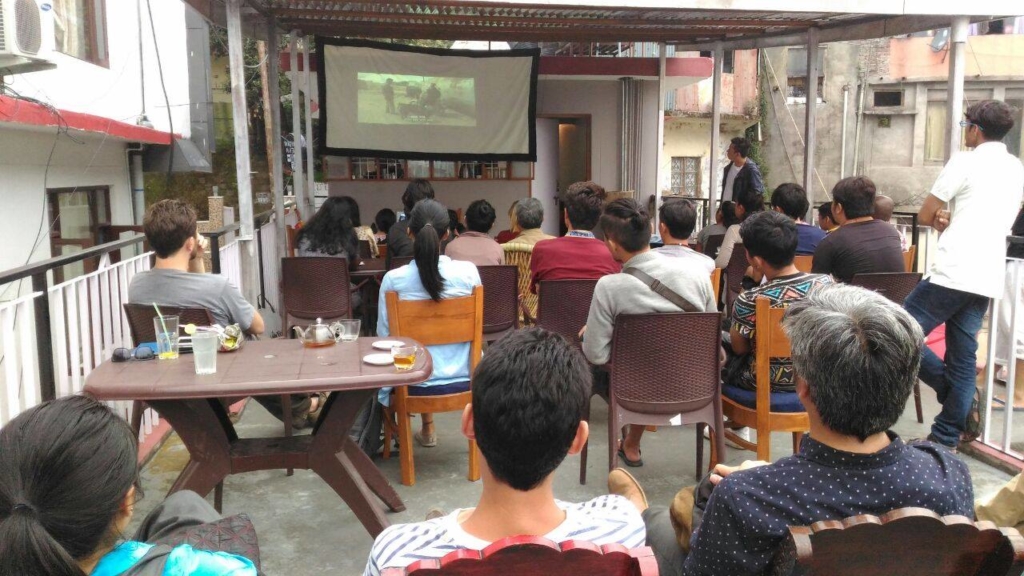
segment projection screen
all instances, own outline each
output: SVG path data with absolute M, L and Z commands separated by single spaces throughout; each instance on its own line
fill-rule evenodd
M 364 41 L 317 38 L 319 100 L 320 104 L 319 143 L 320 154 L 411 159 L 536 161 L 535 117 L 539 49 L 487 51 L 429 49 Z

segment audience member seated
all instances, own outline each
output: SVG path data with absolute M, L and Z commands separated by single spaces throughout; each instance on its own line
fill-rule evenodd
M 538 328 L 515 331 L 490 347 L 473 374 L 472 401 L 462 415 L 462 431 L 468 438 L 475 438 L 482 456 L 482 494 L 475 508 L 458 509 L 439 517 L 422 522 L 393 525 L 382 532 L 373 543 L 364 576 L 377 576 L 384 568 L 405 566 L 422 559 L 439 558 L 458 549 L 481 550 L 501 538 L 520 535 L 539 536 L 557 542 L 572 540 L 590 541 L 598 545 L 619 544 L 632 548 L 644 545 L 645 535 L 644 524 L 637 510 L 620 496 L 606 495 L 578 504 L 556 501 L 553 488 L 554 472 L 567 455 L 581 452 L 589 433 L 587 422 L 582 420 L 585 404 L 590 400 L 591 382 L 589 369 L 581 354 L 562 337 Z
M 788 535 L 788 527 L 864 514 L 880 515 L 903 507 L 922 507 L 941 515 L 973 516 L 973 491 L 969 468 L 950 452 L 930 442 L 905 443 L 891 429 L 902 414 L 917 377 L 924 335 L 907 312 L 878 294 L 850 286 L 830 286 L 792 304 L 784 322 L 797 372 L 797 395 L 808 413 L 811 431 L 802 441 L 799 453 L 773 463 L 748 462 L 738 467 L 719 466 L 697 486 L 681 490 L 670 507 L 648 507 L 642 489 L 626 471 L 618 469 L 609 474 L 609 491 L 628 497 L 642 512 L 647 528 L 647 544 L 654 549 L 662 575 L 752 575 L 766 573 L 775 551 Z
M 183 491 L 171 495 L 142 521 L 132 540 L 124 539 L 137 502 L 143 497 L 137 455 L 137 439 L 127 422 L 101 403 L 84 396 L 69 396 L 31 408 L 0 429 L 0 574 L 25 576 L 68 575 L 115 576 L 125 574 L 144 576 L 187 574 L 214 576 L 256 576 L 257 571 L 251 560 L 221 552 L 198 550 L 189 545 L 171 546 L 153 543 L 197 526 L 221 519 L 206 501 L 193 492 Z
M 514 220 L 517 235 L 514 239 L 509 241 L 519 245 L 534 247 L 540 241 L 555 238 L 541 230 L 544 216 L 543 206 L 538 198 L 525 198 L 518 201 L 515 207 Z
M 332 197 L 327 198 L 316 213 L 300 230 L 296 236 L 297 256 L 304 257 L 324 257 L 347 258 L 349 271 L 358 270 L 361 260 L 359 256 L 358 245 L 360 239 L 357 226 L 358 212 L 354 215 L 351 211 L 353 207 L 358 211 L 358 207 L 350 197 Z M 361 293 L 355 284 L 350 282 L 349 286 L 353 311 L 361 305 Z M 371 247 L 376 250 L 376 244 L 371 237 Z
M 513 202 L 508 211 L 508 216 L 510 224 L 508 229 L 499 232 L 495 239 L 500 244 L 504 244 L 514 239 L 519 235 L 515 213 L 518 202 L 518 200 Z
M 830 201 L 822 204 L 817 208 L 818 216 L 818 226 L 828 234 L 840 227 L 836 224 L 832 214 L 831 205 Z
M 766 283 L 760 284 L 744 278 L 744 289 L 734 302 L 729 338 L 726 344 L 727 360 L 724 383 L 748 390 L 755 390 L 756 301 L 759 296 L 769 298 L 772 308 L 782 308 L 802 299 L 822 286 L 833 283 L 828 275 L 799 272 L 793 263 L 798 239 L 797 225 L 789 218 L 776 212 L 762 212 L 749 217 L 741 226 L 741 237 L 750 264 L 755 272 L 764 276 Z M 796 389 L 791 360 L 772 358 L 770 367 L 772 392 L 792 392 Z
M 764 204 L 763 197 L 759 195 L 748 194 L 735 203 L 735 223 L 729 226 L 723 239 L 722 245 L 715 260 L 716 267 L 725 269 L 730 262 L 735 244 L 742 242 L 740 235 L 740 224 L 754 214 L 764 210 Z
M 469 262 L 455 261 L 448 257 L 440 255 L 441 242 L 448 236 L 449 216 L 445 206 L 433 200 L 427 199 L 419 201 L 412 210 L 408 219 L 408 233 L 413 239 L 414 259 L 409 264 L 390 271 L 383 278 L 379 292 L 377 334 L 381 337 L 390 335 L 386 301 L 386 292 L 395 291 L 400 300 L 441 300 L 471 295 L 474 287 L 482 284 L 476 266 Z M 469 389 L 469 356 L 470 342 L 427 347 L 433 362 L 433 371 L 430 378 L 417 386 L 431 389 L 426 393 L 448 394 Z M 413 436 L 424 447 L 436 446 L 432 414 L 423 414 L 421 430 Z M 378 396 L 381 403 L 388 407 L 390 398 L 390 388 L 382 388 Z
M 896 229 L 900 239 L 902 250 L 905 252 L 909 250 L 909 243 L 904 233 L 892 223 L 892 218 L 895 207 L 894 201 L 889 196 L 879 194 L 875 196 L 873 218 L 890 224 Z
M 723 201 L 716 210 L 714 223 L 701 229 L 697 237 L 697 243 L 702 246 L 706 246 L 710 236 L 715 235 L 724 235 L 727 229 L 725 223 L 724 209 L 727 204 L 732 204 L 732 201 Z M 734 206 L 732 209 L 734 214 Z
M 771 198 L 771 208 L 793 219 L 797 225 L 798 236 L 797 255 L 813 255 L 817 246 L 826 235 L 826 231 L 806 223 L 802 220 L 806 216 L 810 205 L 805 190 L 801 185 L 794 183 L 783 183 L 773 191 Z
M 394 211 L 389 208 L 383 208 L 377 212 L 372 227 L 374 234 L 377 243 L 386 243 L 388 232 L 397 221 L 397 217 Z
M 814 253 L 812 271 L 821 274 L 831 274 L 837 281 L 849 283 L 856 273 L 905 272 L 905 263 L 898 233 L 893 226 L 873 218 L 876 189 L 874 183 L 866 177 L 856 176 L 839 180 L 832 190 L 832 216 L 841 227 L 821 241 Z
M 413 257 L 413 244 L 408 232 L 410 215 L 416 203 L 424 199 L 433 199 L 435 195 L 434 189 L 428 180 L 420 178 L 412 181 L 408 184 L 401 198 L 403 205 L 405 218 L 397 222 L 388 230 L 387 241 L 387 258 L 400 257 Z
M 464 225 L 459 220 L 459 216 L 457 211 L 451 209 L 447 209 L 449 221 L 448 235 L 441 245 L 441 253 L 445 255 L 447 246 L 461 235 L 466 229 Z
M 359 206 L 355 199 L 349 196 L 342 196 L 341 199 L 347 205 L 351 221 L 351 225 L 355 232 L 359 241 L 367 241 L 369 245 L 372 259 L 378 257 L 379 253 L 375 236 L 371 227 L 363 225 L 361 221 Z M 357 249 L 355 256 L 359 254 Z
M 257 335 L 264 333 L 264 322 L 259 313 L 223 275 L 194 273 L 188 272 L 190 260 L 202 258 L 196 238 L 197 223 L 195 211 L 185 202 L 174 199 L 160 201 L 150 206 L 145 213 L 143 226 L 147 241 L 155 254 L 155 262 L 152 269 L 138 273 L 133 277 L 128 290 L 129 303 L 204 308 L 209 311 L 215 322 L 223 326 L 236 323 L 246 334 Z M 292 423 L 297 428 L 306 428 L 319 412 L 321 396 L 292 395 Z M 262 396 L 255 398 L 276 417 L 283 420 L 280 398 L 273 396 Z
M 603 276 L 596 284 L 586 326 L 582 329 L 584 354 L 593 365 L 604 365 L 610 360 L 615 319 L 620 314 L 637 314 L 687 311 L 718 312 L 707 266 L 711 259 L 683 247 L 708 263 L 694 257 L 671 257 L 650 248 L 650 219 L 643 207 L 633 199 L 623 198 L 606 205 L 600 222 L 604 232 L 606 245 L 616 261 L 623 264 L 622 272 Z M 620 448 L 619 455 L 629 466 L 642 466 L 639 444 L 644 430 L 644 426 L 631 426 Z M 666 213 L 673 214 L 673 219 L 688 220 L 691 233 L 696 216 L 691 203 L 676 200 L 662 206 L 662 231 L 665 232 Z M 656 292 L 650 284 L 654 280 L 659 282 L 689 304 L 685 310 Z M 595 369 L 595 388 L 607 390 L 607 372 Z
M 689 239 L 696 225 L 696 210 L 694 204 L 688 200 L 675 200 L 661 204 L 659 211 L 659 232 L 664 245 L 653 250 L 663 255 L 683 259 L 697 263 L 706 270 L 708 276 L 715 270 L 715 263 L 713 259 L 692 249 L 689 244 Z
M 492 205 L 487 200 L 482 199 L 471 202 L 466 212 L 466 221 L 467 229 L 445 247 L 445 254 L 454 260 L 468 261 L 478 266 L 493 265 L 500 265 L 504 263 L 504 252 L 500 245 L 493 239 L 488 234 L 496 218 L 496 214 Z
M 536 292 L 538 282 L 546 280 L 575 279 L 596 279 L 608 274 L 619 272 L 621 267 L 614 259 L 603 242 L 596 239 L 591 230 L 598 224 L 606 194 L 604 188 L 593 182 L 578 182 L 569 186 L 563 198 L 564 210 L 564 220 L 568 230 L 566 236 L 538 242 L 534 248 L 531 261 L 531 289 Z

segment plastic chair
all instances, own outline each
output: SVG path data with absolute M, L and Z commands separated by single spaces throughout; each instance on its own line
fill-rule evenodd
M 656 559 L 650 547 L 631 549 L 615 544 L 598 545 L 588 542 L 572 540 L 558 543 L 536 536 L 514 536 L 497 541 L 480 551 L 464 549 L 451 552 L 440 559 L 420 560 L 405 568 L 384 568 L 381 576 L 481 576 L 513 574 L 527 576 L 536 576 L 554 574 L 574 574 L 592 576 L 655 576 L 659 573 Z
M 615 318 L 614 335 L 610 359 L 609 412 L 608 421 L 610 470 L 618 466 L 617 441 L 621 427 L 626 424 L 654 426 L 675 426 L 698 423 L 696 440 L 697 454 L 696 478 L 703 476 L 704 425 L 710 425 L 714 431 L 710 467 L 725 459 L 724 432 L 720 389 L 719 346 L 721 317 L 719 313 L 680 313 L 622 314 Z
M 582 347 L 578 335 L 580 330 L 586 324 L 597 279 L 580 279 L 576 280 L 552 280 L 538 282 L 538 308 L 535 325 L 563 336 L 577 347 Z
M 437 302 L 430 300 L 399 300 L 398 292 L 390 291 L 385 294 L 391 336 L 412 338 L 425 346 L 470 342 L 469 362 L 470 374 L 474 371 L 482 356 L 482 340 L 484 289 L 478 285 L 470 296 L 448 299 Z M 410 418 L 413 413 L 461 412 L 471 401 L 470 390 L 449 394 L 426 396 L 413 396 L 406 385 L 394 389 L 391 396 L 391 407 L 389 411 L 395 415 L 399 440 L 399 452 L 402 485 L 415 485 L 415 472 L 412 448 L 413 440 Z M 469 481 L 477 481 L 480 476 L 477 450 L 475 440 L 469 440 Z M 385 425 L 384 457 L 389 458 L 393 429 Z
M 941 516 L 924 508 L 901 508 L 878 517 L 871 515 L 859 515 L 840 520 L 819 521 L 808 527 L 790 527 L 788 536 L 777 552 L 769 573 L 774 575 L 825 576 L 848 576 L 870 574 L 898 574 L 902 576 L 1019 576 L 1024 570 L 1024 539 L 1014 528 L 999 528 L 991 522 L 973 522 L 965 516 Z
M 284 330 L 289 331 L 292 324 L 290 318 L 313 320 L 320 318 L 326 321 L 342 318 L 350 318 L 352 313 L 351 304 L 349 262 L 346 258 L 324 257 L 293 257 L 282 259 L 282 286 L 286 323 Z
M 388 260 L 387 267 L 388 271 L 399 268 L 406 265 L 410 263 L 415 257 L 393 257 Z
M 708 256 L 714 259 L 717 255 L 720 249 L 724 239 L 724 234 L 715 234 L 713 235 L 709 235 L 706 242 L 702 247 L 703 253 Z
M 726 292 L 725 297 L 727 310 L 730 310 L 735 299 L 739 295 L 742 290 L 742 279 L 749 264 L 746 255 L 745 249 L 742 243 L 735 243 L 730 259 L 724 271 L 726 278 Z
M 518 243 L 513 240 L 502 245 L 504 253 L 506 265 L 513 265 L 517 267 L 518 273 L 518 293 L 521 302 L 520 323 L 525 322 L 527 318 L 534 318 L 537 314 L 538 296 L 530 290 L 531 271 L 530 266 L 532 258 L 533 244 Z
M 774 431 L 792 432 L 793 436 L 793 450 L 797 453 L 803 432 L 809 430 L 808 414 L 799 407 L 799 411 L 774 411 L 784 406 L 791 407 L 798 401 L 794 392 L 771 393 L 770 362 L 771 358 L 787 358 L 791 356 L 790 343 L 781 326 L 781 321 L 785 313 L 785 308 L 772 308 L 769 299 L 759 296 L 756 301 L 755 323 L 756 329 L 755 361 L 756 391 L 751 392 L 724 385 L 722 402 L 724 415 L 733 423 L 755 429 L 757 433 L 756 444 L 742 439 L 730 432 L 725 432 L 729 439 L 746 449 L 756 451 L 758 460 L 770 461 L 770 434 Z
M 361 239 L 358 243 L 358 252 L 359 258 L 364 260 L 373 258 L 372 247 L 371 249 L 370 241 Z
M 517 267 L 512 265 L 490 265 L 477 267 L 484 290 L 484 308 L 483 337 L 485 342 L 490 343 L 500 339 L 510 332 L 520 328 L 517 290 L 519 277 Z
M 801 272 L 810 273 L 812 270 L 813 259 L 813 255 L 795 255 L 793 263 L 797 269 Z

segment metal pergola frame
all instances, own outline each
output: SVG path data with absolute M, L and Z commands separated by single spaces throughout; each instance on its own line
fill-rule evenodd
M 807 103 L 817 101 L 817 54 L 821 43 L 888 37 L 950 27 L 947 124 L 947 156 L 959 147 L 958 123 L 963 113 L 965 49 L 968 24 L 1007 16 L 1014 8 L 1005 0 L 901 0 L 638 0 L 627 3 L 623 0 L 396 0 L 344 2 L 337 0 L 183 0 L 209 20 L 228 29 L 230 69 L 240 210 L 243 278 L 247 287 L 255 285 L 255 244 L 253 240 L 252 197 L 242 50 L 242 34 L 267 41 L 270 79 L 278 76 L 279 33 L 290 34 L 292 86 L 308 85 L 309 65 L 298 71 L 296 41 L 302 37 L 302 54 L 306 58 L 306 35 L 376 38 L 585 43 L 654 42 L 661 44 L 659 90 L 664 87 L 665 45 L 674 44 L 677 51 L 710 51 L 714 53 L 710 174 L 715 181 L 720 171 L 721 82 L 725 50 L 802 46 L 807 48 Z M 283 171 L 280 161 L 271 165 L 277 220 L 277 261 L 286 254 L 283 205 Z M 804 185 L 809 192 L 813 190 L 816 106 L 807 105 L 805 126 Z M 296 196 L 299 206 L 312 209 L 312 175 L 302 182 L 300 150 L 296 149 Z M 281 123 L 279 106 L 270 106 L 275 158 L 281 159 Z M 300 133 L 298 90 L 293 89 L 293 133 Z M 715 211 L 719 187 L 714 182 L 709 188 L 709 210 Z M 277 82 L 270 82 L 269 100 L 281 101 Z M 312 158 L 312 138 L 307 138 L 306 156 Z M 305 107 L 310 106 L 307 89 Z

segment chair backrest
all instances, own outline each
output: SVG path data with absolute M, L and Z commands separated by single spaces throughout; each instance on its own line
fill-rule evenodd
M 511 265 L 489 265 L 477 267 L 484 290 L 483 318 L 483 334 L 489 334 L 499 332 L 519 326 L 518 287 L 519 274 L 517 266 Z
M 467 550 L 456 550 L 439 559 L 421 560 L 405 568 L 387 568 L 382 571 L 382 576 L 475 576 L 506 575 L 537 576 L 553 574 L 585 574 L 589 576 L 656 576 L 658 572 L 657 562 L 650 547 L 630 549 L 614 544 L 599 546 L 589 542 L 577 541 L 566 541 L 557 544 L 544 538 L 529 536 L 516 536 L 499 540 L 481 551 Z
M 776 554 L 771 574 L 838 576 L 873 574 L 898 574 L 902 576 L 952 576 L 956 575 L 1019 576 L 1024 570 L 1024 538 L 1013 528 L 998 528 L 991 522 L 974 522 L 963 516 L 940 516 L 930 510 L 919 508 L 902 508 L 881 516 L 861 515 L 844 519 L 818 522 L 808 527 L 791 527 L 787 539 Z
M 282 259 L 282 288 L 285 311 L 293 317 L 305 319 L 351 317 L 351 302 L 349 268 L 349 262 L 346 258 L 326 257 L 293 257 Z
M 813 255 L 796 255 L 793 262 L 796 268 L 801 272 L 810 273 L 812 269 L 813 259 Z
M 298 233 L 297 229 L 291 226 L 286 226 L 287 252 L 289 256 L 294 256 L 296 252 L 296 241 Z
M 156 335 L 153 320 L 157 315 L 154 306 L 150 304 L 127 303 L 122 306 L 128 322 L 132 340 L 135 346 L 145 342 L 156 342 Z M 163 316 L 174 315 L 179 316 L 179 327 L 188 324 L 194 324 L 200 326 L 208 326 L 214 324 L 214 319 L 207 309 L 200 307 L 179 307 L 163 305 L 158 305 Z
M 432 300 L 400 300 L 397 292 L 391 291 L 386 292 L 386 303 L 391 335 L 411 338 L 427 346 L 470 342 L 470 372 L 474 370 L 481 357 L 482 347 L 482 338 L 484 290 L 482 286 L 476 286 L 470 296 L 446 299 L 436 302 Z
M 531 272 L 530 268 L 532 257 L 533 245 L 513 241 L 502 245 L 506 264 L 516 266 L 518 270 L 518 294 L 522 297 L 523 303 L 529 311 L 531 315 L 535 317 L 537 313 L 537 295 L 531 292 L 530 288 Z
M 905 264 L 905 270 L 908 272 L 914 272 L 914 263 L 916 252 L 916 245 L 911 245 L 908 249 L 903 255 Z
M 921 280 L 923 274 L 914 272 L 904 272 L 902 273 L 867 273 L 855 274 L 851 280 L 851 285 L 863 287 L 879 293 L 897 304 L 902 305 L 905 299 Z
M 370 241 L 364 239 L 360 239 L 358 243 L 358 254 L 361 259 L 369 259 L 373 257 L 371 248 Z
M 387 267 L 388 271 L 399 268 L 408 264 L 415 258 L 410 256 L 408 257 L 393 257 L 388 260 Z
M 713 290 L 714 298 L 716 304 L 720 303 L 720 299 L 722 279 L 722 269 L 716 267 L 711 274 L 711 282 Z
M 786 311 L 784 307 L 772 308 L 769 298 L 761 296 L 756 299 L 755 310 L 755 366 L 756 400 L 757 412 L 763 412 L 766 419 L 770 410 L 771 375 L 770 364 L 772 358 L 789 358 L 791 354 L 791 345 L 787 335 L 782 328 L 782 320 Z
M 712 258 L 716 257 L 724 239 L 724 234 L 708 235 L 706 242 L 702 248 L 704 254 Z
M 742 243 L 735 243 L 730 259 L 725 269 L 727 292 L 727 297 L 731 298 L 738 294 L 741 290 L 742 279 L 749 264 L 746 255 L 745 249 Z M 732 303 L 730 298 L 728 303 Z
M 537 326 L 562 335 L 579 347 L 580 342 L 578 336 L 580 329 L 586 324 L 597 279 L 580 279 L 578 280 L 552 280 L 538 282 L 538 297 Z
M 693 411 L 708 405 L 720 391 L 719 351 L 721 316 L 718 312 L 706 313 L 702 312 L 680 313 L 620 314 L 615 319 L 610 365 L 610 388 L 615 403 L 635 412 L 667 414 Z

